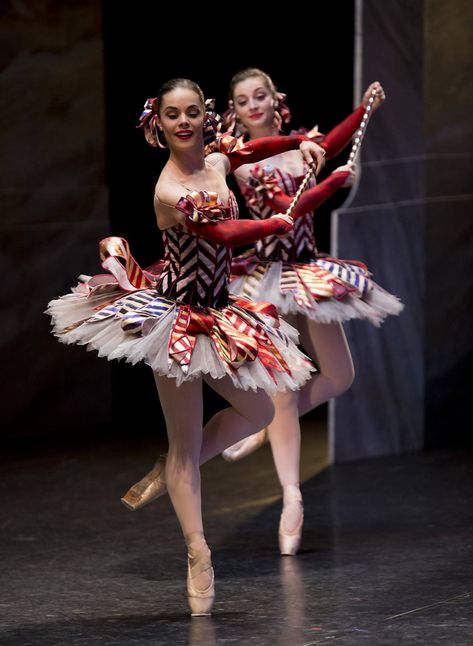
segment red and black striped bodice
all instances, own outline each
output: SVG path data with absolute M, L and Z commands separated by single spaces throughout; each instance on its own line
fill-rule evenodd
M 314 257 L 317 252 L 314 234 L 313 217 L 313 211 L 295 220 L 293 230 L 283 238 L 276 236 L 269 236 L 255 243 L 255 254 L 262 260 L 277 260 L 285 262 L 307 261 L 307 259 Z M 271 208 L 265 205 L 261 191 L 246 195 L 248 210 L 253 219 L 266 219 L 274 214 Z M 274 174 L 281 189 L 289 196 L 295 195 L 303 177 L 296 177 L 285 171 L 275 168 Z M 315 187 L 315 180 L 312 176 L 306 188 Z M 249 198 L 254 198 L 249 204 Z
M 228 292 L 227 286 L 231 269 L 232 251 L 231 247 L 215 243 L 185 231 L 183 225 L 177 225 L 163 231 L 164 254 L 164 265 L 157 288 L 163 296 L 186 304 L 217 307 L 227 304 Z M 228 206 L 222 219 L 238 219 L 238 205 L 231 190 L 229 196 Z

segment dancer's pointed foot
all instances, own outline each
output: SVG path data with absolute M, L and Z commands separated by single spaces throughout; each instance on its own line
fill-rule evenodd
M 299 549 L 301 539 L 304 515 L 302 499 L 302 496 L 298 485 L 288 485 L 283 488 L 283 508 L 280 520 L 278 536 L 279 536 L 279 546 L 281 555 L 296 555 Z
M 203 616 L 210 615 L 215 600 L 214 573 L 211 560 L 211 553 L 204 538 L 199 536 L 187 544 L 188 554 L 188 561 L 187 584 L 188 601 L 192 616 Z
M 222 452 L 222 457 L 229 462 L 237 461 L 250 454 L 265 444 L 268 440 L 268 433 L 266 428 L 258 432 L 249 436 L 229 447 Z
M 165 479 L 165 470 L 166 456 L 160 456 L 150 472 L 145 475 L 142 479 L 131 487 L 121 499 L 121 502 L 129 509 L 133 511 L 137 510 L 166 493 L 167 489 Z

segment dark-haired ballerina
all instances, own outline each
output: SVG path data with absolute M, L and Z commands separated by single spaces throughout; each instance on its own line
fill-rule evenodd
M 190 80 L 176 79 L 164 85 L 157 98 L 149 101 L 141 120 L 148 142 L 156 146 L 160 140 L 169 150 L 169 158 L 156 184 L 154 203 L 158 226 L 162 230 L 165 252 L 164 265 L 158 278 L 140 268 L 131 255 L 126 241 L 114 237 L 103 240 L 100 246 L 102 264 L 108 272 L 82 281 L 71 293 L 48 303 L 56 334 L 63 343 L 76 343 L 98 351 L 99 355 L 134 362 L 144 360 L 153 370 L 167 428 L 169 447 L 168 457 L 159 459 L 153 471 L 154 498 L 168 490 L 188 549 L 188 600 L 193 615 L 209 614 L 214 601 L 214 578 L 209 549 L 204 537 L 201 508 L 200 465 L 234 443 L 270 424 L 275 410 L 270 396 L 279 391 L 298 388 L 311 376 L 312 364 L 296 347 L 297 333 L 279 317 L 273 305 L 229 295 L 227 288 L 234 245 L 249 243 L 269 235 L 286 235 L 292 228 L 292 219 L 280 214 L 261 222 L 237 220 L 237 205 L 224 177 L 240 166 L 299 146 L 308 164 L 318 160 L 319 148 L 303 136 L 266 138 L 243 146 L 226 141 L 225 154 L 216 152 L 204 157 L 204 132 L 212 125 L 200 88 Z M 202 379 L 227 400 L 230 406 L 216 414 L 202 429 Z M 133 508 L 133 491 L 127 503 Z

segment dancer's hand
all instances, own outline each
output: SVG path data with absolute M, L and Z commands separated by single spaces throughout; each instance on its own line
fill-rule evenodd
M 342 185 L 342 188 L 346 187 L 350 187 L 354 184 L 356 177 L 356 173 L 357 171 L 356 166 L 345 164 L 335 169 L 332 174 L 333 175 L 337 173 L 349 173 L 345 181 Z
M 315 166 L 314 174 L 317 176 L 325 164 L 325 157 L 326 153 L 324 149 L 320 146 L 314 142 L 310 141 L 303 141 L 299 147 L 303 157 L 306 163 L 310 165 L 314 164 Z
M 375 98 L 371 108 L 373 112 L 377 110 L 382 104 L 385 101 L 386 97 L 384 90 L 380 82 L 376 81 L 369 86 L 364 94 L 363 98 L 362 103 L 365 108 L 368 106 L 368 101 L 372 95 L 372 91 L 376 90 Z
M 289 233 L 293 229 L 294 221 L 292 217 L 284 213 L 279 214 L 275 214 L 270 217 L 270 219 L 276 219 L 281 220 L 281 232 L 276 234 L 279 237 L 283 237 Z

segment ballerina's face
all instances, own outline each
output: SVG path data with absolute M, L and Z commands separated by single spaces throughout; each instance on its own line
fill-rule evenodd
M 233 93 L 233 99 L 235 111 L 242 124 L 249 130 L 256 128 L 269 127 L 273 124 L 275 105 L 275 100 L 270 91 L 267 87 L 263 78 L 259 76 L 252 76 L 236 84 Z
M 180 87 L 166 93 L 162 98 L 159 111 L 160 123 L 168 145 L 170 149 L 187 150 L 203 145 L 203 133 L 204 111 L 200 96 L 192 90 Z

